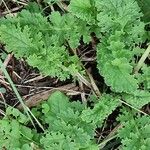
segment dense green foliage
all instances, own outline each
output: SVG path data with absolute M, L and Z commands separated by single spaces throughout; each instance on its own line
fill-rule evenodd
M 124 113 L 119 119 L 122 123 L 123 127 L 122 128 L 119 132 L 119 136 L 122 140 L 122 150 L 131 150 L 129 149 L 136 150 L 149 150 L 150 144 L 150 117 L 146 116 L 136 116 L 138 117 L 134 118 L 131 112 L 122 112 Z
M 25 115 L 20 112 L 16 109 L 9 107 L 6 112 L 6 116 L 0 121 L 0 133 L 1 137 L 0 144 L 0 148 L 5 147 L 9 150 L 15 149 L 22 150 L 28 149 L 32 149 L 32 144 L 34 147 L 38 147 L 47 150 L 53 149 L 56 150 L 77 150 L 81 149 L 90 150 L 97 150 L 99 145 L 96 145 L 96 141 L 94 139 L 95 132 L 94 131 L 97 125 L 101 127 L 104 120 L 119 104 L 116 98 L 110 97 L 107 95 L 102 96 L 101 100 L 105 102 L 100 103 L 100 101 L 95 105 L 93 109 L 87 108 L 83 103 L 82 105 L 79 101 L 75 102 L 69 102 L 69 99 L 63 94 L 59 92 L 54 92 L 50 97 L 47 102 L 45 102 L 37 108 L 35 108 L 32 110 L 36 117 L 40 118 L 41 123 L 46 126 L 45 133 L 39 133 L 38 134 L 36 130 L 32 130 L 26 126 L 29 121 Z M 105 109 L 107 99 L 111 100 L 113 104 L 109 103 L 107 105 L 108 109 Z M 92 115 L 90 118 L 89 114 Z
M 66 96 L 59 92 L 54 93 L 48 100 L 38 107 L 32 110 L 35 115 L 45 127 L 45 133 L 39 133 L 34 129 L 28 127 L 29 121 L 27 117 L 16 109 L 8 108 L 5 116 L 0 122 L 0 133 L 1 137 L 0 144 L 1 149 L 4 147 L 10 150 L 14 149 L 17 150 L 35 149 L 56 150 L 98 150 L 99 146 L 94 137 L 96 128 L 100 128 L 104 126 L 104 122 L 117 108 L 122 110 L 118 118 L 118 122 L 123 126 L 118 131 L 117 136 L 121 141 L 120 149 L 127 150 L 149 150 L 150 146 L 150 134 L 149 130 L 150 120 L 149 116 L 140 115 L 140 109 L 150 102 L 150 67 L 146 63 L 142 64 L 142 68 L 135 73 L 134 69 L 145 50 L 141 45 L 148 39 L 145 29 L 145 24 L 141 19 L 143 15 L 140 8 L 135 0 L 71 0 L 67 8 L 67 12 L 63 13 L 58 11 L 53 11 L 46 17 L 37 6 L 33 5 L 35 9 L 26 8 L 13 17 L 8 16 L 0 20 L 0 41 L 4 43 L 7 51 L 12 52 L 16 58 L 25 58 L 29 65 L 38 69 L 40 73 L 47 76 L 56 77 L 61 80 L 65 80 L 75 76 L 79 73 L 86 78 L 86 72 L 76 52 L 76 48 L 80 45 L 80 41 L 86 44 L 92 41 L 91 33 L 95 33 L 100 42 L 96 46 L 97 59 L 96 61 L 100 76 L 104 78 L 105 83 L 110 89 L 109 93 L 104 93 L 92 103 L 95 105 L 91 108 L 79 102 L 70 102 Z M 45 0 L 50 5 L 58 3 L 61 1 Z M 131 108 L 127 110 L 122 108 L 122 102 Z

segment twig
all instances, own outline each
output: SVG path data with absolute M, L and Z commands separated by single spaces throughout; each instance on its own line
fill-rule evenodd
M 135 74 L 138 73 L 138 72 L 142 66 L 143 66 L 144 62 L 148 56 L 150 52 L 150 44 L 140 59 L 137 65 L 134 69 L 134 72 Z
M 0 96 L 2 99 L 4 103 L 5 108 L 5 110 L 7 106 L 6 101 L 2 93 L 0 91 Z
M 24 6 L 19 6 L 15 8 L 9 10 L 9 12 L 7 11 L 2 12 L 2 15 L 6 15 L 14 12 L 19 10 Z
M 6 115 L 4 111 L 0 109 L 0 114 L 2 114 L 3 116 L 7 116 Z
M 99 96 L 100 98 L 101 94 L 94 80 L 92 75 L 91 75 L 87 69 L 86 68 L 87 75 L 88 75 L 91 82 L 92 87 L 97 96 Z
M 96 57 L 90 58 L 86 57 L 82 57 L 81 60 L 83 62 L 91 62 L 96 61 Z
M 83 91 L 81 94 L 81 96 L 82 102 L 86 104 L 87 102 L 87 100 L 85 96 L 86 95 L 84 91 L 84 89 L 83 82 L 80 82 L 79 80 L 79 86 L 81 90 L 82 91 Z
M 56 4 L 63 10 L 67 12 L 68 12 L 68 6 L 62 1 L 64 0 L 62 0 Z
M 104 147 L 108 142 L 117 137 L 117 135 L 115 135 L 109 138 L 110 139 L 105 140 L 99 144 L 100 149 L 104 148 Z
M 82 81 L 87 87 L 91 88 L 91 83 L 87 80 L 79 73 L 76 74 L 76 75 L 80 81 Z
M 35 77 L 24 82 L 25 84 L 28 83 L 35 81 L 42 80 L 40 79 L 46 78 L 42 75 L 38 75 L 40 76 Z
M 11 0 L 19 4 L 23 5 L 27 5 L 27 3 L 22 1 Z
M 148 114 L 142 111 L 137 108 L 134 107 L 126 102 L 122 100 L 119 100 L 120 102 L 133 109 L 145 115 L 149 115 Z
M 56 88 L 51 89 L 40 93 L 34 95 L 27 100 L 25 102 L 26 106 L 30 107 L 28 108 L 35 106 L 36 106 L 43 101 L 48 99 L 49 96 L 54 92 L 58 90 L 61 91 L 68 93 L 71 92 L 76 92 L 76 94 L 81 94 L 81 92 L 76 91 L 78 90 L 76 86 L 73 84 L 70 84 Z M 21 110 L 23 109 L 23 108 L 21 104 L 16 107 Z
M 5 67 L 7 66 L 11 59 L 13 55 L 14 54 L 8 54 L 5 60 L 4 59 L 4 63 L 3 63 Z
M 9 62 L 12 57 L 12 54 L 8 54 L 5 60 L 4 61 L 3 65 L 4 65 L 5 68 L 7 66 Z M 2 74 L 2 71 L 0 69 L 0 74 Z
M 4 0 L 2 0 L 3 3 L 7 10 L 10 15 L 11 15 L 11 13 Z

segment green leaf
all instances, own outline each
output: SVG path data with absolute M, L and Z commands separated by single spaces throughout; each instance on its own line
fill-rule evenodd
M 96 103 L 93 109 L 91 109 L 83 110 L 82 116 L 81 116 L 84 121 L 89 122 L 93 122 L 99 125 L 100 126 L 101 126 L 103 122 L 116 108 L 120 105 L 119 100 L 117 97 L 112 97 L 114 96 L 104 94 L 99 100 L 97 104 Z
M 50 111 L 56 114 L 67 110 L 69 100 L 68 97 L 67 97 L 62 93 L 58 91 L 54 93 L 49 97 L 48 102 L 50 105 Z
M 144 15 L 143 18 L 144 22 L 150 22 L 150 11 L 149 7 L 150 5 L 150 1 L 148 0 L 137 0 L 138 3 L 140 8 L 141 8 L 142 11 Z
M 72 141 L 71 140 L 69 137 L 65 137 L 64 135 L 59 132 L 53 132 L 46 134 L 46 137 L 43 137 L 40 142 L 41 142 L 41 143 L 44 147 L 45 150 L 53 149 L 58 150 L 62 149 L 69 150 L 79 150 L 75 147 L 75 143 Z
M 101 29 L 101 32 L 105 35 L 101 37 L 101 42 L 98 46 L 97 53 L 97 57 L 98 67 L 100 74 L 104 77 L 105 81 L 106 84 L 111 87 L 111 89 L 115 92 L 121 92 L 132 93 L 137 90 L 138 86 L 138 82 L 132 74 L 134 56 L 133 49 L 144 40 L 144 33 L 145 35 L 144 27 L 144 23 L 140 21 L 140 16 L 141 18 L 142 14 L 138 5 L 136 1 L 132 0 L 102 0 L 100 1 L 96 0 L 96 5 L 97 9 L 99 12 L 97 16 L 98 22 L 99 20 L 98 25 Z
M 60 78 L 60 80 L 64 80 L 68 78 L 70 78 L 70 74 L 68 69 L 62 64 L 65 63 L 65 62 L 61 62 L 60 60 L 64 60 L 67 63 L 68 59 L 67 56 L 68 58 L 66 51 L 64 47 L 58 47 L 54 46 L 54 47 L 51 46 L 46 49 L 43 49 L 43 53 L 45 53 L 40 55 L 36 54 L 31 55 L 27 58 L 28 64 L 34 67 L 37 67 L 42 73 L 43 74 L 48 76 L 49 74 L 52 77 L 56 77 L 56 76 Z M 56 53 L 57 51 L 57 55 Z
M 9 106 L 6 110 L 6 115 L 9 116 L 13 115 L 17 121 L 18 120 L 20 123 L 26 123 L 28 120 L 28 118 L 17 109 Z
M 132 94 L 126 94 L 123 96 L 126 102 L 133 106 L 134 107 L 140 109 L 145 105 L 149 103 L 150 103 L 150 92 L 142 90 L 138 90 L 136 91 Z
M 13 52 L 17 58 L 22 58 L 22 57 L 26 58 L 28 63 L 32 66 L 38 69 L 44 75 L 53 77 L 57 77 L 61 80 L 69 79 L 71 75 L 75 75 L 78 72 L 82 72 L 82 68 L 80 64 L 77 56 L 69 56 L 68 50 L 66 47 L 66 43 L 67 41 L 72 48 L 76 48 L 79 44 L 80 37 L 84 35 L 84 41 L 86 42 L 90 41 L 89 27 L 86 27 L 86 25 L 79 21 L 70 14 L 66 14 L 62 16 L 59 12 L 52 12 L 49 17 L 43 17 L 40 13 L 36 13 L 30 12 L 26 10 L 22 10 L 17 16 L 13 17 L 9 17 L 5 19 L 3 18 L 1 22 L 0 31 L 0 40 L 6 44 L 6 48 L 8 52 Z M 50 22 L 47 21 L 50 20 Z
M 82 35 L 85 43 L 88 43 L 91 39 L 90 34 L 89 27 L 86 26 L 85 22 L 81 21 L 80 21 L 76 18 L 70 14 L 66 14 L 62 15 L 58 12 L 56 11 L 54 12 L 52 12 L 50 16 L 51 22 L 51 30 L 53 33 L 53 34 L 57 36 L 60 44 L 64 43 L 64 42 L 68 41 L 71 48 L 76 48 L 79 44 L 79 42 Z
M 135 24 L 136 20 L 140 20 L 139 19 L 142 15 L 140 12 L 140 7 L 139 9 L 138 5 L 135 0 L 100 0 L 102 1 L 96 0 L 96 6 L 99 12 L 97 17 L 99 22 L 98 24 L 100 28 L 101 26 L 102 31 L 111 32 L 111 31 L 113 32 L 117 30 L 121 31 L 122 29 L 125 30 L 129 30 L 127 29 L 133 30 L 130 28 L 133 23 Z
M 6 149 L 19 148 L 21 144 L 19 140 L 21 137 L 19 131 L 20 127 L 18 122 L 15 120 L 11 120 L 11 122 L 8 121 L 10 120 L 4 119 L 0 121 L 0 133 L 1 137 L 0 144 L 1 150 L 4 147 L 8 148 Z
M 91 0 L 71 0 L 69 7 L 69 11 L 75 15 L 77 17 L 83 20 L 89 22 L 87 23 L 91 23 L 94 24 L 95 22 L 95 13 L 94 8 L 91 2 Z
M 28 144 L 24 144 L 21 149 L 22 150 L 33 150 L 33 148 Z
M 32 139 L 33 138 L 33 134 L 31 129 L 25 126 L 21 126 L 20 131 L 23 136 L 24 136 L 28 139 Z
M 48 111 L 49 112 L 50 109 L 48 104 L 44 103 L 43 105 L 42 103 L 42 111 L 45 115 Z
M 31 32 L 29 27 L 27 26 L 25 26 L 22 30 L 19 24 L 17 26 L 13 25 L 8 27 L 9 26 L 1 25 L 0 28 L 0 40 L 4 42 L 5 43 L 7 43 L 7 45 L 6 47 L 9 52 L 13 51 L 15 55 L 17 58 L 21 57 L 25 55 L 26 56 L 28 56 L 34 52 L 34 51 L 38 51 L 38 48 L 33 43 L 33 41 L 31 37 L 29 36 L 31 36 Z
M 93 140 L 95 133 L 94 135 L 94 130 L 95 126 L 94 123 L 88 123 L 82 120 L 81 115 L 82 111 L 84 110 L 84 106 L 81 105 L 84 105 L 78 102 L 69 102 L 69 99 L 62 93 L 58 91 L 57 91 L 50 96 L 47 103 L 45 104 L 44 102 L 43 106 L 44 110 L 46 107 L 46 111 L 44 111 L 43 122 L 45 122 L 49 125 L 48 129 L 48 133 L 47 133 L 50 140 L 50 136 L 56 136 L 52 134 L 55 132 L 59 137 L 59 133 L 61 133 L 62 140 L 58 138 L 54 143 L 54 144 L 43 143 L 45 141 L 46 143 L 47 137 L 43 138 L 42 139 L 42 144 L 47 145 L 47 149 L 48 147 L 52 148 L 55 144 L 56 149 L 70 149 L 71 144 L 73 146 L 72 149 L 90 149 L 90 147 L 94 147 L 96 148 L 95 144 Z M 48 142 L 50 142 L 49 139 Z M 66 144 L 63 143 L 65 142 Z
M 127 119 L 127 121 L 125 122 L 121 122 L 123 123 L 123 127 L 119 130 L 119 136 L 121 139 L 122 146 L 121 150 L 131 150 L 129 149 L 135 150 L 139 149 L 140 150 L 149 150 L 150 145 L 149 140 L 150 142 L 150 117 L 148 116 L 141 116 L 143 117 L 138 117 L 130 119 L 131 120 Z M 128 116 L 124 116 L 127 118 L 129 117 Z
M 125 58 L 119 59 L 116 58 L 116 59 L 110 62 L 109 61 L 105 63 L 104 67 L 102 71 L 102 75 L 104 76 L 105 81 L 108 86 L 111 86 L 111 89 L 116 92 L 122 92 L 131 93 L 137 90 L 138 86 L 137 81 L 134 77 L 135 76 L 131 75 L 132 67 L 127 61 Z
M 27 25 L 31 27 L 33 29 L 31 30 L 35 32 L 41 30 L 39 31 L 44 31 L 46 27 L 48 30 L 50 26 L 50 25 L 47 19 L 47 17 L 45 17 L 39 12 L 32 12 L 33 10 L 32 8 L 32 11 L 26 10 L 22 10 L 20 13 L 19 12 L 17 17 L 19 22 L 21 26 L 22 27 L 23 27 Z M 16 19 L 14 18 L 13 18 L 14 20 Z M 16 22 L 17 24 L 17 21 Z
M 144 89 L 146 90 L 150 90 L 150 67 L 146 65 L 145 65 L 140 69 L 142 70 L 142 74 L 139 74 L 138 77 L 139 82 L 144 85 Z
M 27 6 L 25 6 L 25 9 L 33 13 L 40 13 L 41 12 L 40 7 L 36 2 L 29 2 Z

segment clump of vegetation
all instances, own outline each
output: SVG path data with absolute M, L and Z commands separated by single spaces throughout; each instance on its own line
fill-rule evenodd
M 147 44 L 149 34 L 146 30 L 147 24 L 143 21 L 144 16 L 136 0 L 71 0 L 67 3 L 63 3 L 59 0 L 55 1 L 45 0 L 50 6 L 58 6 L 62 9 L 59 11 L 54 9 L 47 17 L 35 3 L 29 5 L 33 5 L 24 9 L 15 16 L 7 16 L 0 20 L 0 40 L 5 46 L 7 52 L 12 52 L 17 59 L 24 58 L 30 66 L 38 69 L 42 75 L 54 77 L 64 81 L 71 78 L 75 80 L 82 80 L 90 83 L 90 77 L 82 62 L 77 52 L 77 48 L 82 44 L 87 45 L 94 40 L 93 33 L 98 40 L 92 48 L 96 50 L 96 61 L 98 73 L 104 80 L 104 84 L 108 87 L 108 91 L 102 91 L 93 79 L 89 87 L 93 93 L 88 103 L 83 103 L 76 101 L 71 102 L 70 99 L 60 92 L 56 92 L 51 95 L 49 99 L 38 106 L 32 109 L 32 113 L 38 118 L 44 128 L 44 132 L 40 132 L 36 129 L 29 127 L 30 123 L 30 119 L 25 114 L 14 108 L 8 107 L 6 111 L 6 115 L 0 122 L 0 133 L 1 137 L 0 144 L 1 149 L 19 149 L 23 150 L 27 149 L 64 150 L 95 150 L 102 149 L 108 146 L 110 149 L 116 146 L 120 149 L 125 150 L 149 150 L 150 146 L 150 134 L 149 130 L 150 126 L 150 119 L 148 114 L 144 113 L 141 109 L 150 102 L 150 69 L 149 64 L 145 62 L 150 52 L 150 48 Z M 95 130 L 108 127 L 107 119 L 117 111 L 117 118 L 115 123 L 116 132 L 112 132 L 104 139 L 97 140 Z M 111 147 L 110 142 L 114 139 L 118 142 Z M 146 50 L 141 46 L 144 42 Z

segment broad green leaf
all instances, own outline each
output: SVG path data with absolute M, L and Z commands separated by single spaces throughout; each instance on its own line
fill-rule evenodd
M 67 110 L 69 100 L 68 97 L 67 97 L 62 93 L 58 91 L 54 93 L 49 97 L 48 102 L 50 106 L 50 111 L 56 114 Z
M 105 63 L 102 74 L 104 77 L 105 81 L 108 86 L 111 86 L 111 89 L 116 92 L 124 92 L 131 93 L 137 90 L 138 86 L 137 81 L 134 77 L 135 76 L 131 75 L 132 67 L 127 61 L 125 58 L 119 59 L 116 58 L 116 59 L 110 62 L 109 61 Z

